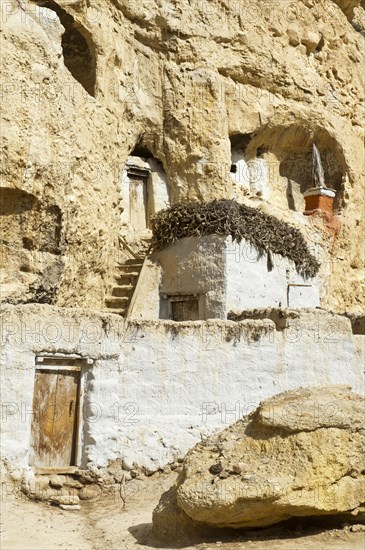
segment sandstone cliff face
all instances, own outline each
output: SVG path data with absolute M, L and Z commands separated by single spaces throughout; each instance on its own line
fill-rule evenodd
M 363 190 L 364 165 L 362 120 L 363 84 L 363 3 L 304 0 L 296 2 L 209 1 L 120 0 L 88 2 L 81 0 L 39 2 L 9 0 L 2 9 L 3 149 L 2 200 L 6 230 L 3 255 L 6 265 L 3 287 L 4 298 L 14 302 L 40 300 L 63 306 L 101 308 L 118 257 L 120 225 L 119 195 L 121 174 L 128 157 L 138 144 L 162 163 L 168 179 L 171 201 L 234 197 L 299 226 L 323 262 L 322 277 L 327 290 L 322 304 L 338 311 L 360 310 L 364 302 L 358 289 L 361 274 L 364 195 Z M 313 139 L 322 152 L 330 182 L 339 192 L 341 231 L 334 244 L 330 229 L 303 217 L 301 206 L 293 207 L 288 198 L 288 180 L 294 182 L 294 200 L 303 184 L 302 175 Z M 230 175 L 231 149 L 229 137 L 238 134 L 248 137 L 247 157 L 255 157 L 259 149 L 269 165 L 271 194 L 267 200 L 237 190 Z
M 364 430 L 363 426 L 364 398 L 351 392 L 348 387 L 328 387 L 301 389 L 280 394 L 261 403 L 255 411 L 219 434 L 214 435 L 194 447 L 185 458 L 182 472 L 176 485 L 162 496 L 160 503 L 154 513 L 154 528 L 157 535 L 164 537 L 179 537 L 191 529 L 207 528 L 240 528 L 268 526 L 292 517 L 338 515 L 348 512 L 355 519 L 364 518 L 364 462 L 363 458 Z

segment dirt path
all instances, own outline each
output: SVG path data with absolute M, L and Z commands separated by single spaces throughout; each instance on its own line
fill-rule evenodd
M 157 542 L 151 535 L 151 514 L 162 492 L 170 486 L 174 477 L 161 475 L 134 482 L 128 490 L 127 501 L 125 508 L 119 494 L 94 502 L 83 503 L 80 511 L 65 511 L 46 504 L 11 498 L 1 504 L 1 550 L 7 550 L 72 550 L 152 550 L 160 548 L 174 549 L 174 545 L 167 546 Z M 235 535 L 234 539 L 208 542 L 184 547 L 184 550 L 326 550 L 364 550 L 364 532 L 352 532 L 347 529 L 329 530 L 321 532 L 305 531 L 298 533 L 274 529 L 263 533 L 259 531 Z

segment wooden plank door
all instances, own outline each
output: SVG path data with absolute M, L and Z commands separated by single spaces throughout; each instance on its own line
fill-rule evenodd
M 130 222 L 135 230 L 143 230 L 148 227 L 147 212 L 147 177 L 131 174 L 133 175 L 129 175 L 130 183 Z
M 33 411 L 31 435 L 31 442 L 30 465 L 42 467 L 63 467 L 75 465 L 77 437 L 79 393 L 80 370 L 68 370 L 36 369 L 33 401 Z
M 197 299 L 188 299 L 184 300 L 173 300 L 171 303 L 171 316 L 172 320 L 176 321 L 180 321 L 199 320 L 199 304 Z

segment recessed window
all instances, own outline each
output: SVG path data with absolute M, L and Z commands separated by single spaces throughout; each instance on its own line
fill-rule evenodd
M 174 321 L 180 322 L 185 321 L 192 321 L 199 320 L 199 298 L 196 296 L 175 296 L 169 297 L 170 311 L 170 319 Z

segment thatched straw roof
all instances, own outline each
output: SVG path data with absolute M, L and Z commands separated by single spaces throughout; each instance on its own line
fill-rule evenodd
M 182 238 L 192 236 L 200 236 L 212 234 L 227 236 L 231 235 L 234 240 L 239 242 L 244 238 L 249 242 L 260 252 L 270 252 L 286 257 L 294 263 L 298 272 L 305 277 L 312 277 L 316 275 L 319 269 L 319 264 L 313 255 L 309 252 L 306 241 L 298 229 L 255 208 L 249 207 L 231 200 L 215 200 L 207 203 L 178 203 L 167 209 L 159 212 L 154 218 L 152 223 L 153 235 L 153 244 L 156 249 L 161 249 Z

